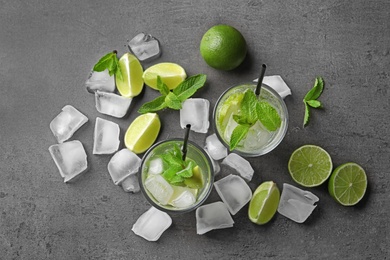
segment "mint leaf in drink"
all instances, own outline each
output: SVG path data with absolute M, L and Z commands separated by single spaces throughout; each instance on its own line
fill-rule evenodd
M 178 96 L 179 100 L 183 102 L 184 101 L 189 98 L 199 89 L 204 86 L 207 77 L 203 74 L 199 74 L 188 78 L 184 81 L 179 84 L 180 85 L 173 89 L 173 93 Z
M 321 77 L 317 77 L 315 81 L 315 83 L 312 89 L 305 95 L 304 100 L 305 101 L 311 100 L 315 100 L 318 99 L 323 91 L 324 85 L 323 79 Z
M 244 117 L 246 117 L 249 124 L 254 124 L 257 120 L 257 114 L 256 107 L 258 102 L 257 98 L 255 94 L 252 90 L 249 89 L 245 91 L 243 99 L 241 105 L 241 114 L 246 116 Z
M 281 119 L 276 109 L 269 104 L 269 103 L 265 101 L 261 101 L 257 103 L 257 107 L 256 108 L 258 120 L 263 124 L 266 129 L 270 131 L 274 131 L 280 127 L 281 123 Z
M 243 138 L 245 138 L 249 130 L 250 126 L 249 124 L 239 124 L 233 131 L 231 136 L 230 139 L 229 147 L 230 151 L 234 150 L 235 148 Z
M 105 55 L 94 65 L 93 70 L 99 72 L 101 72 L 107 69 L 109 73 L 110 77 L 111 76 L 115 74 L 121 79 L 123 78 L 119 64 L 119 61 L 117 57 L 117 53 L 118 52 L 115 51 L 108 53 Z
M 308 124 L 310 116 L 310 108 L 307 103 L 308 102 L 304 102 L 305 106 L 305 110 L 304 121 L 303 126 L 306 126 Z
M 169 92 L 167 96 L 165 98 L 165 103 L 167 106 L 168 107 L 175 110 L 178 110 L 182 108 L 182 103 L 178 97 L 173 92 Z
M 186 167 L 182 170 L 176 173 L 176 175 L 181 176 L 183 178 L 189 178 L 193 176 L 193 172 L 194 164 L 191 160 Z
M 309 100 L 305 102 L 311 107 L 316 108 L 321 108 L 322 106 L 321 102 L 317 100 Z
M 138 110 L 138 112 L 142 114 L 151 112 L 155 112 L 165 108 L 167 107 L 167 104 L 165 102 L 165 96 L 160 96 L 155 99 L 149 102 L 143 104 Z

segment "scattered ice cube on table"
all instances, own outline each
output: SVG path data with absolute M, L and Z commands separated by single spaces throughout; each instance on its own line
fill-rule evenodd
M 85 84 L 88 92 L 93 93 L 98 90 L 100 91 L 109 92 L 114 92 L 115 90 L 115 81 L 114 76 L 110 76 L 108 70 L 105 70 L 101 72 L 93 71 L 92 70 Z
M 119 138 L 120 129 L 117 123 L 97 117 L 96 119 L 94 133 L 94 137 L 93 154 L 111 154 L 117 151 L 120 143 Z
M 150 209 L 141 215 L 133 226 L 132 230 L 136 235 L 140 236 L 149 241 L 156 241 L 160 238 L 164 231 L 168 229 L 172 223 L 172 219 L 168 214 L 157 209 L 152 206 Z
M 195 132 L 202 133 L 207 133 L 209 126 L 209 111 L 210 103 L 207 99 L 197 98 L 189 98 L 182 103 L 182 109 L 180 109 L 180 122 L 181 128 L 185 129 L 187 124 L 191 124 L 191 130 Z
M 214 183 L 214 188 L 215 186 L 217 192 L 225 204 L 232 215 L 234 215 L 244 206 L 250 201 L 252 196 L 252 192 L 250 188 L 246 182 L 239 176 L 231 174 L 227 176 Z
M 243 145 L 245 149 L 253 149 L 267 144 L 271 139 L 271 133 L 262 125 L 260 121 L 257 121 L 248 131 L 248 132 L 244 140 L 241 141 L 243 141 Z
M 222 159 L 227 156 L 228 152 L 227 148 L 222 144 L 216 135 L 217 134 L 212 134 L 206 138 L 206 148 L 210 155 L 214 160 L 218 160 Z
M 282 192 L 278 208 L 278 212 L 284 216 L 298 223 L 303 223 L 310 215 L 317 205 L 313 205 L 320 200 L 319 198 L 311 192 L 302 190 L 286 183 L 284 183 Z
M 49 151 L 61 175 L 64 179 L 64 182 L 68 182 L 74 179 L 81 174 L 87 171 L 88 167 L 87 160 L 87 156 L 83 146 L 81 142 L 77 140 L 66 142 L 60 144 L 56 144 L 49 147 Z
M 103 92 L 99 91 L 95 91 L 95 103 L 97 111 L 103 114 L 106 114 L 114 117 L 121 118 L 125 116 L 126 115 L 132 101 L 132 98 L 128 98 L 112 93 Z
M 145 181 L 145 186 L 146 188 L 160 204 L 165 205 L 167 205 L 174 191 L 171 185 L 160 175 L 149 175 Z
M 160 55 L 160 48 L 158 40 L 150 34 L 146 34 L 142 32 L 137 35 L 132 39 L 128 42 L 128 46 L 132 53 L 141 61 L 147 61 L 156 58 Z
M 132 174 L 124 179 L 120 184 L 125 192 L 129 192 L 136 193 L 140 191 L 140 187 L 138 178 L 137 174 Z
M 160 158 L 156 158 L 150 161 L 149 160 L 148 174 L 161 174 L 163 171 L 163 160 Z
M 222 164 L 226 165 L 236 170 L 240 175 L 240 176 L 249 181 L 251 181 L 252 177 L 253 177 L 254 171 L 249 162 L 245 159 L 237 154 L 233 153 L 230 153 L 222 162 Z
M 50 128 L 59 143 L 61 143 L 67 140 L 84 124 L 88 121 L 88 118 L 72 106 L 71 105 L 67 105 L 62 108 L 62 112 L 53 119 L 50 124 Z
M 141 163 L 141 159 L 134 153 L 126 148 L 114 153 L 114 155 L 110 160 L 108 164 L 108 170 L 113 181 L 115 185 L 119 184 L 126 178 L 131 175 L 136 175 L 139 169 Z
M 290 89 L 280 75 L 274 75 L 272 76 L 266 76 L 264 77 L 262 82 L 267 85 L 274 89 L 283 99 L 287 96 L 292 94 Z M 258 82 L 258 79 L 255 79 L 254 82 Z
M 219 201 L 213 203 L 201 206 L 196 210 L 196 220 L 197 234 L 201 235 L 213 230 L 233 227 L 234 222 L 226 206 L 223 202 Z

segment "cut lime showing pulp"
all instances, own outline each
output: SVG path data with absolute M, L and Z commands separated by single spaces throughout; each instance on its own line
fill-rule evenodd
M 318 146 L 312 145 L 304 145 L 293 152 L 288 163 L 288 169 L 293 180 L 299 184 L 306 187 L 313 187 L 318 186 L 325 182 L 329 177 L 332 172 L 333 164 L 330 155 L 322 148 Z
M 143 69 L 138 59 L 133 55 L 129 53 L 125 53 L 119 60 L 119 65 L 122 76 L 122 80 L 116 76 L 116 84 L 118 91 L 122 96 L 127 97 L 133 97 L 139 95 L 143 88 L 144 82 L 142 78 Z
M 158 135 L 161 125 L 160 119 L 156 113 L 147 113 L 137 117 L 130 125 L 125 134 L 125 146 L 130 150 L 137 154 L 144 152 L 154 143 Z
M 352 206 L 358 203 L 363 197 L 366 191 L 367 187 L 367 177 L 365 172 L 363 168 L 357 164 L 350 162 L 351 163 L 346 163 L 339 166 L 334 170 L 331 176 L 328 184 L 328 188 L 329 192 L 334 199 L 341 204 L 345 206 Z
M 195 166 L 193 169 L 193 176 L 184 180 L 184 184 L 189 188 L 194 189 L 200 189 L 203 187 L 204 183 L 203 176 L 200 168 L 198 167 L 200 166 Z
M 276 212 L 279 204 L 280 196 L 280 192 L 276 184 L 272 181 L 268 181 L 261 184 L 255 191 L 250 202 L 249 207 L 248 214 L 249 218 L 253 223 L 261 225 L 261 224 L 265 224 L 270 221 Z
M 175 89 L 179 84 L 185 80 L 187 76 L 185 71 L 180 65 L 173 63 L 159 63 L 152 66 L 145 70 L 142 76 L 145 84 L 152 88 L 157 90 L 157 76 L 160 76 L 162 81 L 167 85 L 169 89 Z

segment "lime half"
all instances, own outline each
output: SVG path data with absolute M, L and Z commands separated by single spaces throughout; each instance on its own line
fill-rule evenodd
M 142 78 L 143 70 L 142 66 L 138 59 L 133 55 L 129 53 L 125 53 L 119 60 L 119 66 L 121 70 L 122 76 L 122 80 L 116 76 L 116 84 L 118 91 L 122 96 L 130 98 L 139 95 L 143 88 L 144 82 Z
M 270 221 L 276 212 L 279 204 L 280 196 L 280 192 L 276 184 L 272 181 L 268 181 L 261 184 L 255 191 L 250 202 L 249 207 L 248 214 L 249 218 L 253 223 L 261 225 L 266 223 Z
M 367 177 L 365 172 L 362 167 L 355 163 L 350 162 L 341 165 L 336 168 L 333 172 L 331 176 L 328 184 L 328 188 L 329 192 L 334 199 L 341 204 L 345 206 L 352 206 L 358 203 L 363 197 L 366 191 L 367 187 Z
M 144 80 L 145 84 L 152 88 L 157 90 L 157 76 L 160 76 L 162 81 L 167 85 L 169 89 L 175 89 L 179 84 L 185 80 L 187 76 L 185 71 L 180 65 L 173 63 L 159 63 L 152 66 L 145 70 L 142 76 Z
M 293 152 L 288 163 L 288 169 L 293 180 L 299 184 L 306 187 L 312 187 L 319 186 L 327 180 L 331 174 L 333 165 L 330 155 L 322 148 L 318 146 L 312 145 L 304 145 Z
M 144 152 L 154 143 L 158 135 L 161 125 L 160 119 L 156 113 L 147 113 L 137 117 L 130 125 L 125 134 L 124 140 L 125 142 L 125 146 L 130 150 L 137 154 Z

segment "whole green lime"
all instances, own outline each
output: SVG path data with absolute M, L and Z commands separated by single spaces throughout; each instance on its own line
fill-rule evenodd
M 200 45 L 200 52 L 203 58 L 208 65 L 216 69 L 225 70 L 231 70 L 239 66 L 243 61 L 246 55 L 247 51 L 246 41 L 242 35 L 238 30 L 233 27 L 228 25 L 221 24 L 211 27 L 203 36 Z

